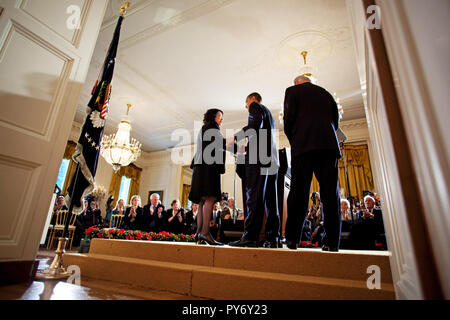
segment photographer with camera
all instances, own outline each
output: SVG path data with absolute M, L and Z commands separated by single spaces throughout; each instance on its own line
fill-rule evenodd
M 303 223 L 301 236 L 300 239 L 302 241 L 310 241 L 313 243 L 318 243 L 318 247 L 323 245 L 323 238 L 325 235 L 325 231 L 323 226 L 322 209 L 322 204 L 320 200 L 320 194 L 317 192 L 312 192 L 311 197 L 312 204 L 306 217 Z

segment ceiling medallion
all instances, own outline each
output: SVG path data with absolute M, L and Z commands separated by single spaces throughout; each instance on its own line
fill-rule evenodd
M 289 68 L 298 67 L 298 52 L 307 51 L 310 57 L 311 65 L 318 66 L 332 55 L 334 48 L 334 43 L 327 34 L 319 31 L 311 30 L 307 30 L 293 34 L 281 41 L 278 46 L 277 55 L 278 60 L 281 65 Z

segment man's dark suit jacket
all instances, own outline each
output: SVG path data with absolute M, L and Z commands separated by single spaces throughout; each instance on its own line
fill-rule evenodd
M 148 231 L 152 231 L 155 227 L 155 222 L 157 215 L 157 210 L 155 206 L 154 210 L 152 215 L 150 212 L 150 207 L 152 206 L 151 202 L 143 207 L 142 222 L 142 230 L 148 232 Z
M 284 107 L 284 130 L 292 148 L 292 158 L 314 150 L 335 150 L 337 158 L 341 157 L 336 131 L 339 126 L 339 117 L 336 103 L 332 95 L 327 91 L 321 87 L 308 82 L 300 85 L 293 86 L 286 89 Z
M 268 108 L 261 104 L 253 102 L 249 107 L 248 125 L 245 127 L 235 135 L 237 141 L 239 141 L 246 137 L 248 138 L 248 146 L 255 144 L 257 152 L 257 163 L 250 163 L 251 164 L 258 164 L 264 167 L 271 167 L 271 161 L 278 161 L 278 158 L 269 161 L 261 159 L 259 149 L 260 129 L 266 129 L 267 134 L 266 137 L 266 141 L 267 151 L 265 155 L 267 157 L 278 157 L 278 155 L 272 155 L 272 131 L 275 127 L 274 120 Z M 249 165 L 249 157 L 251 149 L 246 149 L 247 153 L 245 157 L 245 163 Z

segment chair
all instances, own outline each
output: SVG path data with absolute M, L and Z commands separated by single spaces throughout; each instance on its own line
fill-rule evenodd
M 63 233 L 65 227 L 65 223 L 68 212 L 67 210 L 60 210 L 55 213 L 55 224 L 49 226 L 50 233 L 47 248 L 48 249 L 52 248 L 54 242 L 56 238 L 56 234 L 59 232 Z M 69 247 L 69 251 L 72 247 L 72 244 L 76 227 L 75 228 L 76 214 L 72 214 L 69 221 L 68 231 L 68 235 L 70 242 Z
M 120 228 L 121 225 L 123 220 L 124 215 L 118 214 L 111 216 L 110 223 L 109 227 L 112 228 Z

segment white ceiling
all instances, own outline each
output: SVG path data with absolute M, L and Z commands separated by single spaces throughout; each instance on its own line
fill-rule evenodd
M 114 132 L 121 117 L 126 111 L 126 104 L 131 102 L 132 136 L 142 142 L 144 151 L 155 151 L 174 146 L 179 142 L 171 140 L 171 133 L 178 128 L 194 129 L 194 121 L 201 121 L 205 109 L 217 107 L 224 111 L 223 129 L 230 128 L 240 129 L 246 122 L 248 113 L 245 108 L 245 97 L 250 93 L 256 91 L 262 95 L 263 101 L 277 119 L 283 103 L 285 89 L 291 85 L 303 62 L 299 52 L 305 50 L 309 51 L 308 60 L 315 68 L 319 84 L 331 92 L 337 92 L 344 107 L 344 120 L 364 118 L 364 110 L 349 24 L 344 0 L 133 0 L 122 25 L 106 133 Z M 91 90 L 104 60 L 115 26 L 122 1 L 111 0 L 107 10 L 81 98 L 75 121 L 81 123 Z

